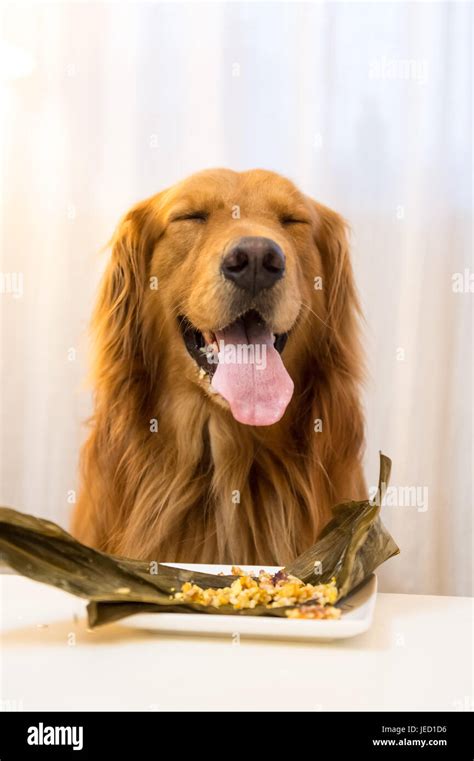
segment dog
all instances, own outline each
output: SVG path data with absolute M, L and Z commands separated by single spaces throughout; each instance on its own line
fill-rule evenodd
M 73 518 L 72 532 L 82 542 L 113 554 L 145 560 L 284 565 L 314 543 L 330 518 L 333 504 L 367 498 L 363 469 L 364 423 L 359 394 L 364 375 L 360 336 L 360 309 L 349 256 L 346 223 L 338 214 L 305 195 L 289 180 L 265 169 L 237 172 L 226 169 L 204 170 L 134 206 L 122 219 L 111 242 L 111 257 L 104 275 L 92 323 L 96 349 L 93 376 L 95 404 L 90 433 L 81 453 L 81 487 Z

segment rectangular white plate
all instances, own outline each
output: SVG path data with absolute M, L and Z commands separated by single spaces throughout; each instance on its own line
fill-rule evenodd
M 203 635 L 243 635 L 249 637 L 306 640 L 325 640 L 349 638 L 368 630 L 372 621 L 377 589 L 377 578 L 373 573 L 369 579 L 341 603 L 342 615 L 339 620 L 306 620 L 256 616 L 237 616 L 202 614 L 188 614 L 162 613 L 138 614 L 123 620 L 124 625 L 160 632 L 173 632 Z M 231 566 L 217 565 L 167 563 L 166 565 L 200 571 L 207 573 L 231 574 Z M 258 574 L 261 566 L 242 566 L 251 574 Z M 264 570 L 274 573 L 278 571 L 278 567 L 263 566 Z

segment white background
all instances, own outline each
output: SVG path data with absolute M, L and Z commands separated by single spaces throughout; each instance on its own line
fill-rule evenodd
M 90 406 L 90 393 L 85 383 L 88 356 L 87 325 L 105 255 L 98 254 L 122 213 L 134 202 L 203 167 L 226 166 L 239 170 L 259 166 L 286 174 L 305 191 L 343 214 L 352 226 L 354 267 L 366 317 L 365 338 L 370 376 L 365 393 L 367 420 L 367 478 L 373 484 L 377 477 L 379 448 L 393 457 L 393 484 L 428 489 L 428 509 L 384 507 L 383 517 L 403 551 L 380 572 L 382 590 L 444 594 L 470 594 L 472 546 L 472 395 L 471 292 L 453 293 L 452 275 L 471 267 L 471 23 L 468 3 L 224 3 L 24 5 L 3 7 L 0 49 L 2 177 L 1 214 L 2 272 L 23 274 L 23 297 L 0 294 L 2 326 L 2 472 L 0 502 L 68 525 L 68 492 L 75 489 L 78 452 Z

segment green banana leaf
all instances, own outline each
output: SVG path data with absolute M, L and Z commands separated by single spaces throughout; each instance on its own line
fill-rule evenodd
M 258 615 L 285 616 L 287 607 L 268 609 L 262 605 L 252 609 L 236 610 L 229 605 L 216 608 L 174 599 L 173 593 L 180 590 L 183 583 L 189 581 L 205 588 L 227 587 L 236 577 L 210 574 L 109 555 L 81 544 L 62 528 L 50 521 L 22 513 L 6 507 L 0 507 L 0 563 L 25 576 L 89 600 L 88 615 L 90 627 L 118 620 L 138 612 L 196 612 L 214 615 Z M 400 551 L 380 520 L 380 502 L 363 501 L 341 504 L 333 508 L 334 517 L 322 533 L 318 542 L 283 570 L 309 583 L 324 583 L 335 577 L 341 599 L 368 577 L 379 564 Z M 381 453 L 379 492 L 380 497 L 389 478 L 391 461 Z

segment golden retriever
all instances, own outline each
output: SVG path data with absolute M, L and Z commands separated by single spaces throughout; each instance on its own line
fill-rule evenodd
M 205 170 L 131 208 L 117 228 L 93 319 L 96 347 L 94 371 L 95 410 L 81 460 L 81 489 L 73 520 L 73 533 L 83 542 L 114 554 L 147 560 L 216 563 L 285 564 L 314 543 L 330 516 L 330 507 L 341 500 L 366 498 L 366 491 L 361 462 L 364 428 L 359 396 L 362 366 L 358 334 L 359 308 L 349 256 L 345 224 L 339 215 L 303 194 L 288 180 L 270 171 Z

